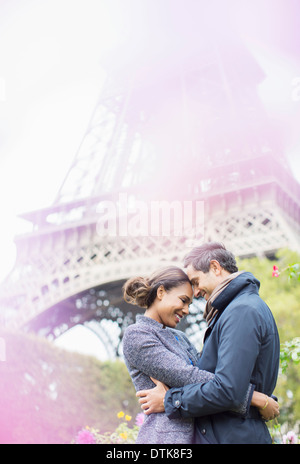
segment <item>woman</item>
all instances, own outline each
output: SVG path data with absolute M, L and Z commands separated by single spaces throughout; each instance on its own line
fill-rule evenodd
M 135 324 L 130 325 L 125 332 L 123 340 L 123 350 L 125 361 L 135 387 L 137 391 L 149 389 L 155 386 L 151 378 L 161 381 L 169 387 L 179 387 L 189 384 L 206 382 L 214 377 L 212 373 L 201 370 L 196 366 L 197 360 L 200 355 L 182 331 L 176 330 L 177 325 L 189 312 L 189 305 L 192 301 L 193 295 L 193 290 L 187 275 L 179 267 L 169 267 L 158 271 L 148 278 L 140 277 L 130 278 L 123 287 L 124 300 L 146 309 L 144 315 L 138 315 Z M 193 439 L 193 419 L 170 419 L 163 413 L 145 415 L 145 420 L 140 429 L 136 443 L 183 444 L 191 444 Z M 244 402 L 237 413 L 245 414 L 250 400 L 252 406 L 260 407 L 266 405 L 260 412 L 266 420 L 274 415 L 275 402 L 271 397 L 266 402 L 266 395 L 254 391 L 250 384 Z

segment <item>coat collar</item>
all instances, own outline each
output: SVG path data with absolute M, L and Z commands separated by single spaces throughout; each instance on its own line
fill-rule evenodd
M 146 316 L 139 314 L 136 317 L 136 323 L 139 324 L 143 324 L 158 329 L 164 329 L 165 327 L 164 325 L 153 319 L 147 316 Z
M 251 292 L 258 294 L 260 286 L 260 282 L 254 277 L 252 273 L 248 272 L 243 272 L 242 274 L 238 275 L 235 279 L 231 281 L 228 285 L 217 298 L 213 301 L 213 306 L 221 312 L 225 309 L 232 300 L 239 294 L 244 291 Z
M 260 282 L 254 277 L 252 273 L 248 272 L 243 272 L 228 284 L 228 285 L 222 292 L 214 301 L 213 305 L 218 311 L 218 312 L 207 329 L 205 333 L 203 343 L 206 340 L 212 331 L 214 326 L 221 315 L 226 308 L 235 298 L 239 294 L 243 292 L 247 292 L 258 293 L 260 286 Z

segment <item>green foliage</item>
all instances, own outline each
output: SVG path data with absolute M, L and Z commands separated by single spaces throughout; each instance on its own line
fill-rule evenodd
M 286 372 L 289 365 L 292 362 L 296 364 L 299 364 L 300 360 L 300 338 L 295 338 L 294 340 L 288 341 L 283 344 L 282 344 L 280 356 L 280 360 L 282 372 L 283 374 Z
M 286 428 L 286 424 L 283 426 L 279 423 L 277 419 L 276 419 L 271 422 L 271 425 L 268 425 L 269 430 L 272 440 L 273 444 L 299 444 L 300 442 L 300 438 L 295 431 L 291 430 L 286 430 L 284 433 L 283 429 Z
M 84 426 L 88 424 L 95 427 L 102 433 L 116 428 L 119 422 L 115 412 L 125 407 L 134 416 L 139 410 L 135 395 L 135 391 L 125 365 L 120 361 L 102 363 L 95 358 L 68 352 L 58 348 L 49 342 L 32 335 L 0 333 L 6 344 L 6 362 L 0 362 L 0 443 L 70 443 L 78 431 Z
M 293 265 L 289 265 L 287 268 L 287 271 L 289 275 L 290 278 L 298 278 L 296 279 L 300 280 L 300 264 L 298 263 L 297 263 Z
M 273 261 L 266 258 L 257 257 L 248 259 L 239 260 L 238 264 L 240 269 L 252 272 L 261 283 L 260 292 L 260 296 L 264 299 L 271 309 L 277 323 L 281 342 L 283 343 L 299 336 L 300 330 L 300 313 L 299 309 L 300 295 L 300 287 L 298 279 L 293 277 L 293 273 L 287 271 L 300 261 L 300 255 L 289 250 L 280 250 L 277 254 L 277 259 Z M 273 265 L 277 266 L 279 270 L 279 277 L 272 277 Z
M 281 347 L 280 372 L 276 389 L 274 393 L 278 396 L 280 407 L 280 413 L 279 422 L 287 424 L 291 427 L 300 420 L 300 377 L 299 360 L 300 352 L 299 345 L 300 323 L 300 286 L 299 282 L 300 268 L 300 254 L 286 249 L 278 252 L 275 260 L 270 261 L 268 258 L 255 258 L 240 260 L 238 264 L 240 269 L 246 270 L 251 272 L 257 277 L 261 284 L 260 291 L 260 296 L 264 299 L 271 309 L 277 324 L 281 342 Z M 274 273 L 274 266 L 279 269 Z

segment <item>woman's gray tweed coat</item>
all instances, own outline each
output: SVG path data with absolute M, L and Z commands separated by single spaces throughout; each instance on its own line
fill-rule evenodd
M 123 340 L 123 350 L 125 361 L 136 390 L 150 389 L 155 386 L 150 377 L 160 380 L 170 387 L 177 387 L 195 383 L 203 383 L 213 378 L 214 374 L 201 370 L 194 365 L 198 359 L 199 354 L 183 332 L 174 329 L 164 328 L 162 324 L 146 316 L 138 315 L 135 324 L 131 325 L 126 329 Z M 193 419 L 169 419 L 163 412 L 146 416 L 144 423 L 141 427 L 136 443 L 167 444 L 191 444 L 193 437 Z
M 146 316 L 138 315 L 135 324 L 130 325 L 126 330 L 123 339 L 123 352 L 125 361 L 136 391 L 153 388 L 155 384 L 151 381 L 150 377 L 161 381 L 170 387 L 177 387 L 197 383 L 204 383 L 214 378 L 214 374 L 205 370 L 201 370 L 195 365 L 200 355 L 182 331 L 165 327 L 158 322 Z M 169 419 L 165 413 L 155 413 L 144 417 L 146 418 L 140 429 L 136 443 L 141 444 L 193 444 L 194 422 L 193 418 L 183 419 Z M 244 415 L 252 394 L 252 388 L 250 384 L 244 401 L 234 413 Z

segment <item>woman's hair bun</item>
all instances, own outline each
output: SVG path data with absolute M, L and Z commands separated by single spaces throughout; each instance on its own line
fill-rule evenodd
M 159 286 L 163 286 L 167 292 L 173 288 L 186 283 L 190 283 L 188 276 L 181 268 L 174 266 L 169 266 L 156 271 L 149 277 L 133 277 L 126 281 L 123 287 L 123 297 L 125 301 L 131 304 L 137 305 L 143 308 L 149 308 L 155 300 Z
M 123 296 L 125 301 L 131 304 L 140 306 L 142 308 L 148 308 L 148 298 L 152 288 L 150 284 L 148 279 L 144 277 L 134 277 L 126 281 L 123 287 Z

